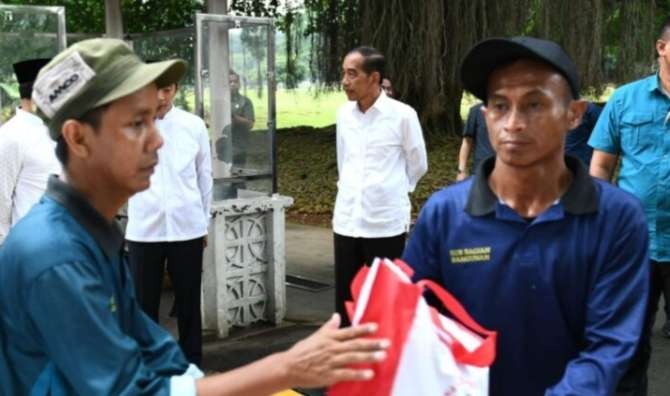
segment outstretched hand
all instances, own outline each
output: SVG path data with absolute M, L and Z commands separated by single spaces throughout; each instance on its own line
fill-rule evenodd
M 309 337 L 295 344 L 292 348 L 285 352 L 283 357 L 286 363 L 285 368 L 291 384 L 301 387 L 315 387 L 328 386 L 341 381 L 370 380 L 373 376 L 373 371 L 369 369 L 358 369 L 350 368 L 350 364 L 378 362 L 386 358 L 386 350 L 390 345 L 390 341 L 385 339 L 372 339 L 363 337 L 373 335 L 377 330 L 377 325 L 373 323 L 365 324 L 339 329 L 340 319 L 339 314 L 334 314 L 329 321 Z

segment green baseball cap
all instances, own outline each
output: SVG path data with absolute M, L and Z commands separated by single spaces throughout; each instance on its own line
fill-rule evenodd
M 186 62 L 180 59 L 171 60 L 147 64 L 142 61 L 124 41 L 116 39 L 98 38 L 78 42 L 60 53 L 41 69 L 33 87 L 32 99 L 48 126 L 51 136 L 55 141 L 60 136 L 62 123 L 68 119 L 80 117 L 91 110 L 138 91 L 154 81 L 159 88 L 179 82 L 186 70 Z

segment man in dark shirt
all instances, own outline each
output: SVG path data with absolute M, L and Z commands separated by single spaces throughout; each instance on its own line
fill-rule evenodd
M 487 129 L 485 121 L 481 111 L 484 103 L 478 103 L 470 108 L 468 116 L 463 132 L 463 138 L 458 159 L 457 180 L 464 180 L 469 174 L 467 165 L 470 154 L 474 149 L 474 155 L 472 169 L 472 173 L 475 173 L 479 164 L 482 160 L 495 154 L 495 153 L 490 143 Z
M 254 108 L 250 99 L 240 93 L 240 78 L 238 74 L 231 70 L 229 77 L 229 84 L 231 92 L 231 114 L 232 130 L 233 152 L 233 166 L 240 168 L 244 168 L 246 164 L 249 141 L 249 134 L 254 125 L 255 119 Z
M 565 150 L 566 154 L 570 154 L 576 156 L 585 164 L 587 168 L 589 167 L 593 151 L 592 147 L 588 145 L 588 141 L 595 126 L 601 112 L 602 108 L 594 103 L 589 102 L 586 110 L 578 127 L 570 130 L 566 136 L 565 143 Z

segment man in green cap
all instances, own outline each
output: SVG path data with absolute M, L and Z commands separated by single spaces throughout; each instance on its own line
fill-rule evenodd
M 123 236 L 113 222 L 114 216 L 131 195 L 148 188 L 162 140 L 154 124 L 157 108 L 157 89 L 179 81 L 185 70 L 184 61 L 175 60 L 145 65 L 121 40 L 96 39 L 79 42 L 61 53 L 42 69 L 34 85 L 33 100 L 47 122 L 51 135 L 57 142 L 57 156 L 64 166 L 65 180 L 50 178 L 46 194 L 11 231 L 0 252 L 0 395 L 41 394 L 121 395 L 158 394 L 189 395 L 264 395 L 295 386 L 323 386 L 342 380 L 371 378 L 371 371 L 345 368 L 351 363 L 376 361 L 384 358 L 388 341 L 358 338 L 375 332 L 373 323 L 337 331 L 339 321 L 336 315 L 313 335 L 288 350 L 230 372 L 205 378 L 197 367 L 188 363 L 175 340 L 142 312 L 134 296 L 133 285 L 122 251 Z

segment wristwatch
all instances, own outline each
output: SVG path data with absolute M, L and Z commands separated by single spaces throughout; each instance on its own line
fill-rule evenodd
M 460 175 L 460 173 L 464 173 L 465 171 L 465 169 L 460 167 L 457 167 L 457 171 Z

